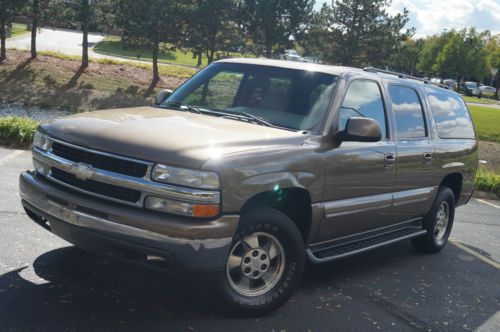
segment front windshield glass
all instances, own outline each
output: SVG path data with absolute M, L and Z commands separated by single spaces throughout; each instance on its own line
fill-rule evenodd
M 196 108 L 202 114 L 221 116 L 228 114 L 247 119 L 262 120 L 251 123 L 272 126 L 295 130 L 317 131 L 327 110 L 338 76 L 310 71 L 264 66 L 241 64 L 219 63 L 208 67 L 196 75 L 173 93 L 161 106 L 166 107 L 177 105 L 190 106 Z

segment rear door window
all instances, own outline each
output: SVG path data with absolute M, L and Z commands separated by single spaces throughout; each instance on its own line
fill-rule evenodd
M 396 85 L 389 85 L 388 89 L 392 104 L 392 109 L 395 117 L 397 138 L 400 140 L 424 138 L 426 137 L 426 128 L 423 110 L 420 100 L 417 93 L 414 89 L 408 87 Z
M 439 137 L 449 139 L 457 138 L 474 139 L 475 137 L 473 125 L 470 115 L 464 102 L 457 94 L 444 90 L 431 88 L 427 88 L 426 91 L 436 125 Z

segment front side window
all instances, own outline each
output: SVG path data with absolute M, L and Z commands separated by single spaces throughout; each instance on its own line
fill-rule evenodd
M 196 75 L 177 90 L 162 105 L 168 107 L 173 104 L 195 106 L 202 114 L 231 117 L 230 115 L 251 119 L 256 118 L 264 120 L 272 126 L 294 130 L 318 131 L 329 106 L 333 90 L 338 80 L 337 76 L 323 73 L 275 67 L 243 64 L 219 63 L 210 66 Z
M 340 111 L 339 122 L 339 130 L 345 130 L 348 119 L 352 117 L 364 117 L 373 119 L 377 121 L 381 128 L 382 136 L 386 138 L 386 120 L 385 109 L 381 93 L 378 85 L 375 81 L 357 80 L 352 82 L 349 86 Z
M 414 89 L 407 87 L 395 85 L 389 85 L 389 93 L 392 103 L 392 109 L 395 117 L 397 138 L 401 140 L 410 139 L 422 138 L 426 137 L 426 129 L 422 106 L 419 97 Z

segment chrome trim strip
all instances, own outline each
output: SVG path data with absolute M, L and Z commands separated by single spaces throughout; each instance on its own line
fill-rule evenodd
M 464 167 L 465 165 L 464 163 L 460 162 L 450 162 L 452 163 L 448 163 L 442 166 L 443 169 L 451 168 Z
M 306 253 L 311 262 L 316 264 L 318 263 L 322 263 L 339 259 L 347 257 L 368 251 L 377 248 L 388 245 L 405 240 L 417 237 L 426 234 L 427 230 L 423 229 L 414 233 L 406 235 L 405 236 L 389 240 L 385 242 L 380 243 L 339 255 L 329 257 L 325 258 L 320 258 L 316 257 L 310 248 L 306 249 Z
M 425 188 L 421 188 L 403 191 L 393 193 L 393 206 L 398 206 L 406 204 L 414 203 L 428 200 L 435 187 L 427 187 Z
M 23 185 L 20 191 L 21 198 L 36 208 L 57 219 L 79 227 L 100 231 L 105 231 L 137 238 L 151 240 L 176 245 L 189 245 L 197 250 L 201 247 L 209 249 L 223 247 L 232 243 L 232 237 L 216 239 L 191 239 L 175 238 L 162 234 L 126 225 L 120 224 L 114 222 L 63 206 L 40 195 Z
M 382 194 L 358 197 L 327 202 L 324 205 L 324 214 L 326 218 L 332 218 L 338 216 L 363 212 L 396 206 L 428 200 L 436 187 L 428 187 L 424 188 L 420 188 L 390 193 Z
M 112 172 L 92 168 L 92 174 L 91 179 L 95 181 L 126 188 L 138 190 L 144 193 L 142 196 L 149 194 L 159 195 L 163 197 L 198 203 L 216 204 L 220 203 L 220 193 L 217 191 L 208 191 L 185 188 L 171 185 L 158 183 L 147 180 L 143 178 L 138 178 Z M 49 166 L 60 169 L 68 173 L 76 175 L 74 170 L 79 164 L 59 157 L 49 152 L 43 151 L 37 148 L 33 148 L 33 158 Z M 80 190 L 82 192 L 103 198 L 104 197 L 100 195 L 87 191 Z M 129 202 L 118 200 L 114 200 L 126 204 L 136 206 L 140 204 L 132 204 Z M 75 188 L 59 181 L 60 184 L 68 187 Z M 54 180 L 49 174 L 48 179 Z M 143 196 L 140 201 L 142 206 Z M 108 197 L 104 198 L 113 200 Z
M 386 208 L 391 206 L 393 199 L 392 194 L 388 193 L 387 194 L 383 194 L 359 197 L 340 200 L 336 201 L 328 202 L 324 204 L 325 211 L 325 215 L 328 219 L 336 216 L 367 211 L 371 210 L 376 209 Z

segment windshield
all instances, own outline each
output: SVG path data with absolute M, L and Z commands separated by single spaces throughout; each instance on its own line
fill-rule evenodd
M 466 83 L 466 86 L 469 88 L 478 88 L 478 85 L 475 83 Z
M 161 105 L 165 107 L 176 105 L 195 108 L 202 114 L 221 116 L 237 119 L 253 119 L 252 123 L 296 130 L 318 131 L 328 107 L 338 76 L 315 72 L 266 66 L 224 63 L 216 63 L 201 71 L 178 89 Z

